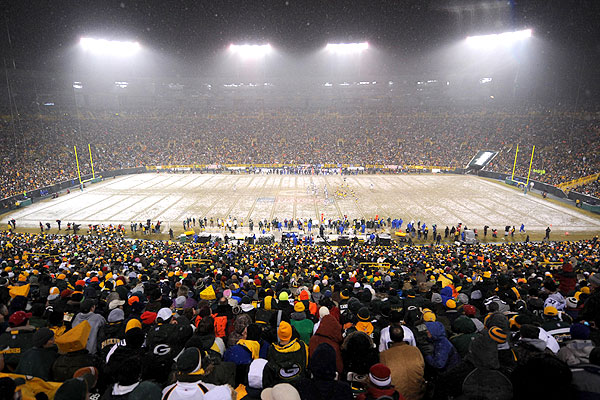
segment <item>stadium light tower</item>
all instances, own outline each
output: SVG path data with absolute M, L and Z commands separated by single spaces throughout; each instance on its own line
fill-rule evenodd
M 242 60 L 249 59 L 261 59 L 268 55 L 272 53 L 273 49 L 271 45 L 267 43 L 268 44 L 259 45 L 241 44 L 243 45 L 230 44 L 229 49 L 230 54 L 238 55 Z
M 332 54 L 359 54 L 368 49 L 369 47 L 368 42 L 361 42 L 359 43 L 328 43 L 325 48 L 326 51 Z
M 532 29 L 526 29 L 526 30 L 506 32 L 497 34 L 484 35 L 478 36 L 469 36 L 466 38 L 466 42 L 470 47 L 479 48 L 490 48 L 502 46 L 509 46 L 518 42 L 524 41 L 532 36 Z
M 80 39 L 79 44 L 84 51 L 97 55 L 103 55 L 124 57 L 133 56 L 141 50 L 141 46 L 138 42 L 122 41 L 114 41 L 103 39 L 88 38 L 84 37 Z

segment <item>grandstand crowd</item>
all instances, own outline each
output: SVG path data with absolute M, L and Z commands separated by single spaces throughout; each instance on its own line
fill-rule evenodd
M 577 188 L 576 190 L 581 193 L 592 196 L 596 197 L 600 197 L 600 181 L 596 180 L 596 181 L 591 182 L 578 187 Z
M 488 111 L 414 112 L 405 114 L 368 110 L 342 113 L 316 112 L 270 112 L 241 114 L 225 113 L 212 115 L 170 114 L 149 111 L 130 114 L 79 113 L 75 114 L 21 115 L 13 121 L 9 119 L 0 119 L 0 150 L 4 156 L 0 162 L 0 192 L 4 198 L 59 182 L 76 179 L 77 175 L 73 146 L 77 145 L 82 174 L 92 173 L 87 146 L 91 143 L 95 171 L 152 165 L 226 164 L 297 164 L 404 165 L 464 167 L 479 150 L 499 150 L 499 154 L 487 168 L 497 172 L 511 172 L 517 143 L 519 147 L 516 176 L 527 176 L 532 146 L 536 145 L 531 178 L 555 185 L 600 171 L 600 129 L 598 120 L 577 114 L 521 110 L 517 112 Z
M 104 236 L 32 234 L 7 231 L 0 234 L 0 398 L 7 398 L 64 399 L 280 399 L 559 399 L 596 398 L 600 395 L 600 243 L 597 238 L 585 241 L 465 245 L 384 246 L 321 246 L 224 244 L 187 244 L 165 241 L 128 240 L 116 235 Z

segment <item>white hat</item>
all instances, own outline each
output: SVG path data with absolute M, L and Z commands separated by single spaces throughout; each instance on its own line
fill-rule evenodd
M 162 321 L 166 321 L 170 319 L 173 315 L 173 313 L 171 309 L 169 308 L 162 308 L 158 311 L 157 315 L 157 319 L 162 319 Z
M 124 300 L 116 299 L 111 301 L 110 302 L 108 306 L 109 310 L 112 310 L 116 308 L 125 304 L 125 302 Z
M 301 400 L 300 396 L 298 392 L 291 384 L 287 383 L 280 383 L 271 388 L 267 388 L 262 391 L 261 396 L 261 400 Z
M 330 314 L 330 312 L 328 308 L 324 306 L 321 306 L 319 309 L 319 317 L 321 320 L 325 316 Z

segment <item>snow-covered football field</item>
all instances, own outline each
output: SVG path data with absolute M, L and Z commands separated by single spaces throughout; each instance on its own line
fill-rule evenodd
M 325 218 L 361 218 L 388 217 L 419 221 L 444 227 L 461 223 L 481 229 L 485 224 L 502 231 L 505 225 L 515 225 L 518 229 L 522 222 L 528 231 L 542 231 L 549 225 L 553 230 L 596 233 L 600 231 L 600 218 L 534 195 L 527 195 L 503 184 L 472 176 L 448 175 L 373 175 L 329 176 L 246 174 L 190 174 L 145 173 L 119 177 L 88 186 L 83 192 L 75 190 L 56 199 L 42 201 L 3 216 L 2 224 L 15 217 L 18 227 L 37 227 L 40 222 L 51 222 L 54 227 L 56 220 L 86 224 L 124 224 L 128 227 L 131 222 L 164 221 L 163 226 L 170 224 L 177 229 L 182 228 L 182 221 L 188 217 L 229 217 L 244 221 L 264 219 L 309 218 L 318 221 L 323 213 Z

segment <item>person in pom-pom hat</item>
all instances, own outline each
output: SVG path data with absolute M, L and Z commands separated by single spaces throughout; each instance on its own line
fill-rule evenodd
M 391 375 L 391 370 L 386 365 L 379 363 L 370 367 L 369 374 L 369 385 L 366 392 L 358 396 L 356 400 L 365 400 L 373 398 L 376 399 L 386 396 L 391 399 L 404 400 L 404 398 L 401 394 L 397 392 L 392 384 Z

